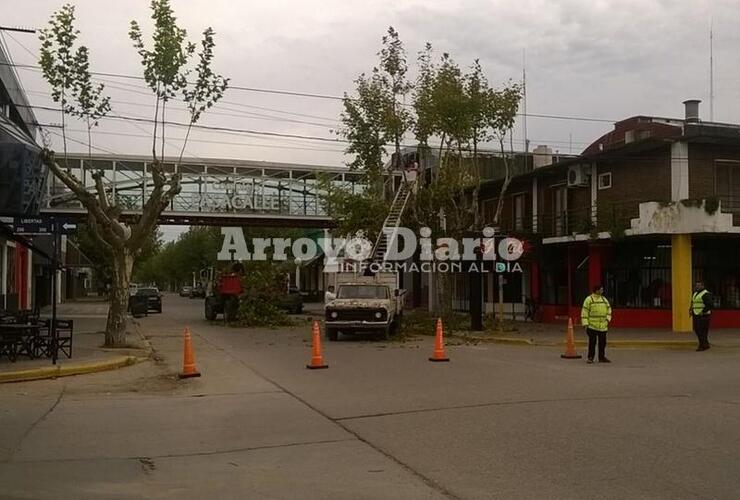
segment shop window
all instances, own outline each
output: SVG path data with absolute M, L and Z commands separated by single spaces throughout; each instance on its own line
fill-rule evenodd
M 740 263 L 737 259 L 736 255 L 739 242 L 725 241 L 721 242 L 709 241 L 697 241 L 694 246 L 693 253 L 693 275 L 695 280 L 699 279 L 703 280 L 708 290 L 713 294 L 716 308 L 721 309 L 740 309 Z
M 524 228 L 525 206 L 525 194 L 517 194 L 513 196 L 513 204 L 514 226 L 515 231 L 522 231 Z
M 671 245 L 659 243 L 625 243 L 614 246 L 611 258 L 604 269 L 604 278 L 605 292 L 614 307 L 670 309 L 672 304 L 671 277 Z
M 565 247 L 552 247 L 544 251 L 542 256 L 540 285 L 541 287 L 540 293 L 541 303 L 555 305 L 566 305 L 568 299 L 567 295 L 568 269 Z

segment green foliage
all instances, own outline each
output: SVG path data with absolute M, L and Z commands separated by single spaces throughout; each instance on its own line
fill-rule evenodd
M 110 111 L 110 98 L 103 94 L 104 84 L 93 85 L 89 67 L 89 49 L 84 46 L 74 47 L 80 31 L 74 29 L 75 9 L 71 4 L 66 4 L 51 16 L 48 27 L 41 30 L 39 36 L 41 43 L 39 63 L 44 77 L 51 86 L 51 95 L 54 101 L 60 104 L 62 119 L 62 134 L 66 161 L 66 142 L 65 115 L 70 114 L 86 121 L 88 133 L 88 152 L 92 152 L 91 136 L 90 132 L 92 127 L 97 126 L 99 120 Z
M 75 81 L 75 56 L 73 46 L 80 32 L 74 28 L 75 8 L 72 4 L 66 4 L 51 16 L 48 27 L 40 30 L 39 37 L 41 44 L 39 63 L 44 77 L 51 86 L 51 96 L 54 101 L 61 104 L 63 113 L 71 113 L 73 108 L 69 100 Z
M 355 81 L 356 87 L 355 96 L 351 98 L 346 95 L 343 102 L 344 108 L 341 118 L 343 126 L 339 133 L 349 142 L 345 153 L 354 156 L 354 160 L 348 164 L 350 168 L 367 172 L 371 177 L 380 174 L 383 164 L 383 159 L 386 152 L 385 146 L 391 139 L 392 135 L 391 126 L 387 121 L 388 94 L 381 77 L 376 70 L 370 76 L 360 75 Z
M 159 251 L 141 263 L 140 267 L 134 274 L 136 279 L 143 282 L 155 282 L 164 288 L 171 288 L 184 283 L 188 284 L 192 283 L 194 272 L 197 279 L 201 270 L 214 265 L 216 261 L 216 256 L 222 245 L 222 237 L 218 228 L 210 227 L 192 227 L 180 236 L 177 241 L 169 242 L 161 247 Z
M 431 183 L 420 182 L 404 224 L 431 227 L 437 234 L 458 235 L 481 226 L 477 200 L 481 182 L 480 144 L 498 138 L 504 173 L 496 177 L 506 180 L 501 199 L 510 179 L 509 156 L 504 149 L 504 138 L 514 124 L 522 94 L 521 86 L 510 82 L 499 89 L 491 88 L 478 59 L 466 74 L 447 52 L 435 63 L 431 45 L 427 44 L 418 57 L 418 77 L 411 83 L 405 78 L 408 71 L 404 47 L 397 32 L 391 27 L 383 38 L 378 65 L 369 75 L 363 74 L 355 81 L 356 87 L 353 95 L 345 94 L 341 133 L 348 142 L 347 154 L 352 156 L 350 167 L 365 173 L 365 183 L 371 187 L 359 195 L 327 188 L 327 205 L 332 215 L 339 217 L 341 234 L 376 234 L 387 213 L 388 195 L 383 186 L 383 163 L 387 153 L 386 146 L 393 143 L 400 152 L 400 140 L 408 131 L 413 131 L 417 139 L 422 177 L 429 168 L 433 173 Z M 411 97 L 411 106 L 404 105 L 407 96 Z M 432 151 L 431 141 L 438 143 Z
M 140 25 L 133 19 L 130 24 L 129 36 L 141 59 L 144 70 L 144 78 L 156 98 L 152 154 L 156 160 L 157 126 L 161 102 L 162 148 L 162 156 L 164 156 L 165 132 L 165 115 L 166 103 L 181 93 L 190 114 L 189 124 L 179 157 L 181 161 L 192 126 L 199 120 L 203 112 L 211 107 L 222 98 L 228 85 L 228 79 L 212 71 L 214 40 L 214 31 L 210 26 L 204 30 L 197 64 L 195 68 L 195 83 L 188 84 L 188 77 L 193 71 L 187 67 L 196 50 L 196 45 L 188 40 L 186 30 L 178 26 L 169 0 L 151 0 L 151 18 L 154 22 L 151 48 L 147 48 Z
M 379 174 L 372 174 L 368 173 L 364 176 L 367 181 L 367 186 L 364 191 L 354 193 L 348 189 L 335 186 L 327 176 L 319 176 L 319 189 L 323 191 L 322 202 L 327 213 L 333 217 L 336 222 L 336 233 L 345 236 L 350 236 L 361 233 L 372 240 L 377 237 L 380 229 L 380 223 L 387 217 L 388 203 L 384 196 L 382 182 Z
M 362 181 L 368 187 L 361 193 L 353 193 L 346 189 L 334 187 L 328 182 L 321 183 L 326 195 L 324 203 L 330 214 L 339 221 L 338 232 L 343 235 L 352 235 L 361 233 L 374 238 L 380 230 L 380 225 L 387 215 L 388 201 L 385 196 L 383 166 L 387 144 L 393 144 L 395 152 L 395 161 L 400 162 L 401 140 L 413 124 L 411 114 L 403 103 L 412 86 L 406 79 L 407 65 L 404 46 L 393 27 L 389 27 L 387 33 L 382 39 L 382 49 L 378 52 L 379 66 L 372 69 L 371 75 L 361 74 L 355 81 L 356 87 L 353 96 L 345 95 L 341 119 L 343 126 L 339 133 L 349 142 L 345 153 L 354 157 L 348 165 L 351 169 L 361 171 L 364 175 Z
M 97 126 L 99 119 L 106 115 L 111 109 L 110 102 L 110 97 L 103 95 L 104 86 L 102 83 L 97 85 L 93 85 L 89 67 L 89 52 L 86 46 L 82 46 L 77 49 L 75 56 L 73 68 L 75 72 L 75 86 L 73 90 L 73 94 L 77 103 L 76 107 L 71 110 L 71 114 L 80 118 L 85 118 L 88 122 L 88 128 Z
M 280 309 L 278 305 L 287 292 L 286 277 L 288 270 L 286 266 L 267 261 L 251 261 L 244 263 L 245 271 L 242 279 L 242 283 L 244 292 L 240 298 L 240 303 L 238 315 L 238 324 L 245 326 L 278 326 L 291 324 L 290 319 L 284 310 Z
M 153 49 L 147 49 L 144 43 L 143 36 L 140 26 L 135 20 L 131 20 L 129 35 L 141 59 L 144 70 L 144 79 L 152 91 L 156 93 L 157 97 L 165 101 L 175 97 L 178 91 L 187 87 L 186 75 L 181 70 L 195 51 L 195 45 L 187 41 L 187 31 L 178 26 L 169 0 L 151 0 L 151 18 L 154 22 L 154 30 L 152 36 Z
M 712 197 L 705 199 L 704 206 L 705 212 L 709 215 L 714 215 L 718 211 L 720 204 L 718 197 Z

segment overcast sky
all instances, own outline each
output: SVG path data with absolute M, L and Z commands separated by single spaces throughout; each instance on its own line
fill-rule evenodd
M 688 98 L 702 98 L 701 118 L 709 120 L 709 28 L 713 18 L 715 65 L 715 121 L 740 122 L 740 67 L 737 54 L 740 43 L 740 3 L 735 0 L 417 0 L 275 0 L 255 2 L 230 0 L 172 0 L 178 18 L 194 39 L 206 25 L 217 30 L 216 70 L 231 78 L 233 85 L 335 95 L 351 90 L 354 77 L 374 66 L 381 37 L 390 24 L 399 31 L 412 62 L 427 40 L 440 52 L 449 52 L 462 67 L 479 58 L 492 84 L 521 79 L 523 50 L 526 54 L 528 113 L 618 120 L 636 114 L 682 117 L 682 101 Z M 204 116 L 203 124 L 332 138 L 341 107 L 338 101 L 229 90 L 214 114 Z M 79 0 L 75 3 L 82 42 L 90 48 L 93 71 L 141 75 L 139 61 L 126 32 L 132 18 L 149 30 L 149 0 Z M 186 149 L 190 155 L 341 165 L 343 144 L 197 131 Z M 532 144 L 547 144 L 562 152 L 578 152 L 611 127 L 608 123 L 528 118 L 528 136 Z M 118 153 L 146 153 L 150 148 L 147 125 L 104 120 L 93 138 L 94 146 Z M 63 2 L 54 0 L 0 0 L 3 24 L 40 28 Z M 107 82 L 115 114 L 152 117 L 152 100 L 142 82 L 112 79 Z M 16 63 L 34 64 L 39 45 L 36 35 L 5 33 L 5 40 Z M 33 105 L 51 106 L 48 89 L 37 71 L 20 69 L 19 73 Z M 58 114 L 36 111 L 41 123 L 60 123 Z M 523 149 L 523 132 L 520 121 L 515 132 L 515 147 Z M 86 141 L 85 133 L 71 132 L 71 138 Z M 174 111 L 168 118 L 184 121 L 185 115 Z M 177 154 L 179 142 L 174 139 L 168 153 Z M 173 129 L 168 132 L 172 138 L 182 137 L 182 130 Z M 73 123 L 70 128 L 81 132 L 82 123 Z M 85 149 L 75 143 L 70 149 Z

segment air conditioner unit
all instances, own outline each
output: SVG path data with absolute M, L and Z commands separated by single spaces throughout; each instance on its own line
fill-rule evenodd
M 589 185 L 589 178 L 590 170 L 585 167 L 581 165 L 573 165 L 568 168 L 567 182 L 567 186 L 571 188 L 587 186 Z

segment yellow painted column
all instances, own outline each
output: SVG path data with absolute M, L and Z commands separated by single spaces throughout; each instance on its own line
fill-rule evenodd
M 689 313 L 692 291 L 692 239 L 690 234 L 672 235 L 671 256 L 672 290 L 672 328 L 675 333 L 692 332 L 692 323 Z

